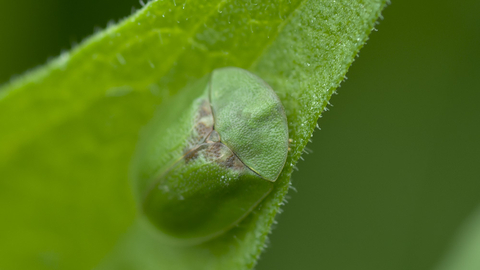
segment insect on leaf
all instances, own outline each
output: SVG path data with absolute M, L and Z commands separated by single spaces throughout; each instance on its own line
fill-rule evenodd
M 316 122 L 333 92 L 344 78 L 348 68 L 367 38 L 385 4 L 385 0 L 354 0 L 318 1 L 311 0 L 245 1 L 225 0 L 199 1 L 150 1 L 131 17 L 92 36 L 70 52 L 63 54 L 55 60 L 4 85 L 0 91 L 0 214 L 5 222 L 0 223 L 1 269 L 248 269 L 254 266 L 263 248 L 271 226 L 289 188 L 291 173 L 305 146 L 311 138 Z M 196 245 L 176 246 L 167 244 L 155 234 L 158 229 L 139 212 L 141 201 L 134 195 L 144 188 L 141 182 L 132 190 L 129 169 L 141 129 L 154 117 L 157 105 L 164 111 L 159 129 L 192 129 L 192 124 L 183 119 L 197 97 L 190 97 L 183 93 L 215 70 L 227 66 L 245 69 L 270 85 L 283 105 L 288 124 L 290 150 L 281 174 L 277 178 L 278 160 L 260 158 L 242 150 L 246 142 L 271 142 L 263 136 L 253 139 L 254 133 L 217 132 L 234 153 L 240 152 L 247 167 L 254 169 L 273 186 L 271 191 L 242 221 L 220 235 Z M 162 135 L 169 139 L 155 145 L 183 143 L 191 134 L 185 130 L 179 133 Z M 174 151 L 149 165 L 148 172 L 160 170 L 159 166 L 180 157 Z M 229 130 L 231 116 L 220 127 Z

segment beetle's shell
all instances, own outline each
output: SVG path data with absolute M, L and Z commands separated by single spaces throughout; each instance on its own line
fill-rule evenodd
M 210 99 L 213 111 L 215 128 L 222 138 L 222 142 L 226 145 L 251 169 L 265 179 L 275 181 L 283 168 L 288 153 L 288 125 L 283 107 L 275 92 L 263 80 L 245 70 L 237 68 L 223 68 L 213 72 L 210 84 Z
M 182 242 L 197 243 L 211 238 L 228 230 L 239 222 L 253 210 L 270 192 L 285 163 L 288 149 L 288 132 L 285 114 L 278 98 L 271 88 L 258 77 L 244 70 L 236 68 L 225 68 L 216 70 L 195 85 L 182 91 L 169 111 L 159 111 L 142 135 L 133 168 L 133 179 L 142 212 L 165 235 Z

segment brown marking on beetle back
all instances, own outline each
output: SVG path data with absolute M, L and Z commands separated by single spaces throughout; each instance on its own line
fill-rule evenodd
M 211 146 L 206 149 L 206 154 L 211 160 L 215 162 L 219 165 L 225 168 L 234 170 L 238 171 L 243 170 L 246 168 L 245 166 L 238 158 L 227 146 L 222 143 L 218 142 L 219 143 L 212 143 Z
M 190 161 L 197 158 L 198 151 L 191 151 L 204 142 L 207 136 L 212 132 L 213 128 L 213 115 L 208 100 L 204 99 L 205 100 L 201 100 L 200 105 L 197 110 L 194 117 L 193 127 L 190 135 L 186 142 L 184 150 L 184 157 L 186 162 Z
M 197 122 L 195 126 L 195 130 L 197 134 L 196 138 L 197 137 L 200 140 L 207 136 L 212 130 L 212 127 L 208 127 L 206 123 L 202 122 Z
M 198 158 L 198 152 L 200 151 L 195 150 L 194 151 L 190 151 L 185 153 L 183 158 L 185 162 L 185 163 L 189 163 L 189 162 L 194 160 Z
M 193 141 L 199 143 L 207 137 L 211 133 L 213 129 L 214 123 L 213 115 L 211 110 L 210 103 L 206 100 L 202 100 L 200 105 L 196 112 L 194 121 L 193 126 L 192 134 L 191 136 Z
M 206 148 L 205 153 L 206 159 L 211 161 L 215 161 L 215 162 L 220 159 L 223 155 L 224 149 L 222 149 L 223 144 L 219 143 L 210 143 L 208 147 Z
M 197 113 L 198 117 L 201 118 L 205 117 L 206 116 L 211 116 L 212 114 L 212 113 L 209 101 L 205 99 L 203 101 L 202 99 L 202 104 L 201 104 Z
M 229 169 L 235 170 L 238 171 L 243 170 L 247 167 L 239 160 L 239 158 L 232 153 L 222 164 L 224 166 Z
M 215 162 L 220 166 L 231 170 L 240 171 L 248 169 L 233 152 L 225 145 L 221 141 L 220 135 L 214 131 L 214 120 L 210 104 L 208 100 L 202 100 L 200 105 L 195 115 L 192 132 L 184 150 L 184 160 L 186 164 L 202 156 L 209 162 Z

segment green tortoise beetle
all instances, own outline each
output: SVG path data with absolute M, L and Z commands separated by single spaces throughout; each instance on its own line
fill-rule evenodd
M 287 121 L 283 107 L 278 97 L 268 84 L 254 74 L 240 68 L 228 67 L 215 70 L 196 84 L 183 90 L 168 111 L 160 109 L 141 135 L 137 152 L 133 164 L 132 177 L 141 212 L 162 234 L 180 243 L 199 243 L 213 238 L 229 230 L 247 216 L 270 192 L 286 161 L 288 150 L 288 132 Z

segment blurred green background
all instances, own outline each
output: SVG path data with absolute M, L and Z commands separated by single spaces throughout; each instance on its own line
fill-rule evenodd
M 308 147 L 314 151 L 298 164 L 299 171 L 293 174 L 293 185 L 298 191 L 289 193 L 289 200 L 270 239 L 269 247 L 260 260 L 257 270 L 276 269 L 433 269 L 447 250 L 461 224 L 480 203 L 480 23 L 478 17 L 480 1 L 422 1 L 405 0 L 392 2 L 383 13 L 384 17 L 376 28 L 347 75 L 348 79 L 330 100 L 334 106 L 318 121 L 322 131 L 316 131 L 312 143 Z M 57 55 L 93 32 L 95 27 L 105 27 L 108 21 L 129 15 L 132 7 L 140 7 L 138 0 L 94 0 L 72 1 L 50 0 L 24 0 L 19 2 L 0 0 L 0 83 L 8 82 L 9 77 L 46 62 L 47 57 Z

